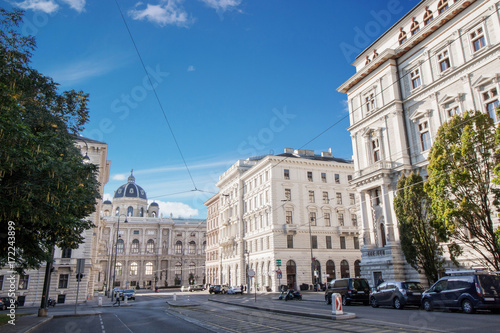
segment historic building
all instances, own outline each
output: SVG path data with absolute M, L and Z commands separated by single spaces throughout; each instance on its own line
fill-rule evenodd
M 426 176 L 427 157 L 439 127 L 451 117 L 466 110 L 481 110 L 497 120 L 494 111 L 498 103 L 500 68 L 500 43 L 499 2 L 495 0 L 423 0 L 360 54 L 354 62 L 356 73 L 337 89 L 347 94 L 350 113 L 350 131 L 353 145 L 354 173 L 352 182 L 361 199 L 361 219 L 364 244 L 362 251 L 362 275 L 374 283 L 380 274 L 385 279 L 405 280 L 419 278 L 417 272 L 407 265 L 400 248 L 397 222 L 393 207 L 393 201 L 398 177 L 402 172 L 417 171 Z M 474 257 L 466 253 L 461 262 L 466 267 L 475 267 Z
M 50 283 L 49 296 L 61 303 L 72 303 L 76 302 L 77 288 L 79 296 L 78 301 L 82 302 L 93 295 L 97 272 L 96 268 L 92 263 L 92 259 L 95 255 L 97 240 L 95 231 L 100 227 L 100 212 L 102 200 L 97 200 L 95 212 L 88 217 L 97 227 L 83 232 L 85 240 L 77 249 L 61 249 L 56 247 L 54 251 L 54 260 Z M 83 137 L 75 137 L 75 144 L 85 156 L 85 161 L 99 165 L 98 180 L 100 184 L 99 193 L 103 196 L 104 185 L 108 182 L 110 163 L 107 159 L 108 144 Z M 44 264 L 39 270 L 27 270 L 24 275 L 17 277 L 16 285 L 17 289 L 15 293 L 20 304 L 32 306 L 40 304 L 43 288 L 46 268 Z M 8 288 L 5 278 L 11 274 L 3 268 L 0 272 L 0 295 L 6 296 Z M 77 263 L 79 259 L 84 259 L 84 267 L 83 276 L 80 282 L 79 289 L 76 274 Z
M 98 272 L 95 290 L 109 290 L 112 286 L 124 288 L 150 288 L 205 283 L 205 257 L 206 235 L 206 221 L 201 219 L 188 219 L 174 218 L 170 215 L 164 217 L 159 209 L 159 205 L 155 202 L 148 204 L 147 194 L 143 188 L 135 183 L 135 178 L 131 172 L 126 184 L 119 187 L 114 193 L 113 201 L 108 200 L 103 203 L 100 227 L 97 233 L 99 241 L 95 262 Z
M 349 184 L 353 173 L 353 165 L 351 161 L 333 157 L 331 152 L 324 152 L 315 156 L 314 151 L 286 149 L 284 154 L 261 156 L 238 161 L 219 177 L 217 184 L 220 192 L 205 203 L 208 209 L 207 224 L 208 241 L 207 254 L 207 281 L 212 284 L 247 285 L 251 288 L 257 287 L 259 291 L 266 290 L 278 291 L 280 283 L 296 289 L 303 284 L 309 285 L 326 282 L 337 277 L 359 276 L 361 252 L 358 225 L 358 205 L 355 195 Z M 281 270 L 281 277 L 276 273 Z

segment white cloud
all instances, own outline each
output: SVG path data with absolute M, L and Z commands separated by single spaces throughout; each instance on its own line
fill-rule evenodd
M 112 201 L 113 197 L 114 196 L 108 193 L 104 193 L 103 196 L 103 201 L 110 200 L 108 201 Z
M 171 213 L 174 218 L 182 217 L 186 218 L 198 216 L 198 209 L 195 209 L 184 203 L 180 202 L 166 202 L 155 200 L 154 202 L 158 203 L 160 209 L 160 213 L 165 217 L 169 217 Z
M 228 10 L 232 10 L 234 9 L 241 4 L 241 0 L 200 0 L 210 7 L 214 8 L 217 12 L 224 12 Z
M 128 14 L 135 20 L 142 20 L 144 19 L 157 24 L 162 27 L 168 25 L 175 25 L 183 27 L 187 27 L 191 22 L 192 20 L 188 18 L 188 14 L 183 7 L 178 5 L 179 0 L 161 0 L 158 5 L 147 4 L 145 9 L 137 9 L 143 6 L 143 2 L 140 2 L 135 5 L 135 9 L 129 10 Z
M 18 7 L 22 9 L 29 10 L 41 11 L 50 14 L 56 12 L 59 8 L 58 2 L 64 3 L 70 6 L 70 7 L 78 12 L 83 12 L 86 4 L 86 0 L 58 0 L 60 1 L 52 0 L 25 0 L 23 1 L 11 1 L 11 3 Z
M 341 100 L 342 107 L 344 112 L 349 113 L 349 107 L 348 100 Z
M 192 65 L 190 65 L 187 69 L 188 72 L 195 71 L 195 67 Z
M 62 1 L 65 3 L 66 3 L 73 9 L 79 12 L 85 11 L 84 10 L 84 8 L 86 4 L 86 0 L 60 0 Z
M 127 177 L 125 174 L 115 174 L 114 176 L 113 174 L 112 180 L 122 181 L 128 178 Z

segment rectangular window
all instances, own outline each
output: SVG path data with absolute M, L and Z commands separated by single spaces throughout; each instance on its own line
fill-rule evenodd
M 20 290 L 24 290 L 28 289 L 29 279 L 29 275 L 20 275 L 19 278 L 18 289 Z
M 293 248 L 293 235 L 287 235 L 287 248 Z
M 324 213 L 325 226 L 329 226 L 327 227 L 331 226 L 330 213 Z
M 351 218 L 352 224 L 353 226 L 357 226 L 357 215 L 353 214 Z
M 326 236 L 326 248 L 328 249 L 332 249 L 332 240 L 331 236 Z
M 328 192 L 324 191 L 323 194 L 323 203 L 328 204 L 329 202 L 329 197 Z
M 309 203 L 314 203 L 315 201 L 314 191 L 309 191 Z
M 470 35 L 470 39 L 472 44 L 473 51 L 476 52 L 486 46 L 483 28 L 481 27 L 472 32 Z
M 374 110 L 375 108 L 375 97 L 373 92 L 365 97 L 365 106 L 367 113 L 368 113 Z
M 376 162 L 380 160 L 380 146 L 378 138 L 373 140 L 372 141 L 372 148 L 373 158 L 374 162 Z
M 289 169 L 284 169 L 284 179 L 289 180 L 290 178 L 290 176 Z
M 0 275 L 0 290 L 4 290 L 3 289 L 4 275 Z
M 71 258 L 72 249 L 70 248 L 66 248 L 62 249 L 62 258 Z
M 446 0 L 440 0 L 438 4 L 438 12 L 439 14 L 443 13 L 447 8 L 448 10 L 448 1 Z
M 445 50 L 437 55 L 438 62 L 439 66 L 440 72 L 443 72 L 450 68 L 451 64 L 450 63 L 450 59 L 449 55 L 448 50 Z
M 348 175 L 347 177 L 348 181 L 352 181 L 352 175 Z
M 59 281 L 58 288 L 62 289 L 64 288 L 68 288 L 69 274 L 60 274 L 59 277 Z
M 420 137 L 421 143 L 422 151 L 425 151 L 431 148 L 430 141 L 430 135 L 428 125 L 428 121 L 425 121 L 419 124 L 419 126 Z
M 293 222 L 292 215 L 292 211 L 286 211 L 286 224 L 292 224 Z
M 326 183 L 327 182 L 326 173 L 321 173 L 321 178 L 323 183 Z
M 421 84 L 421 80 L 420 71 L 419 69 L 416 69 L 411 72 L 410 71 L 410 76 L 412 89 L 414 89 L 418 88 Z
M 291 189 L 285 189 L 285 200 L 287 201 L 291 201 Z
M 455 106 L 450 108 L 449 108 L 445 110 L 445 112 L 448 117 L 448 118 L 452 118 L 456 115 L 460 114 L 460 110 L 459 106 Z
M 355 205 L 355 194 L 351 193 L 349 195 L 350 205 L 352 205 L 350 206 Z
M 340 175 L 339 174 L 335 174 L 335 182 L 336 184 L 340 184 Z
M 354 247 L 355 249 L 359 249 L 360 248 L 359 245 L 359 238 L 357 237 L 353 237 Z
M 138 230 L 133 230 L 133 234 L 135 235 L 139 235 L 140 233 L 140 231 Z
M 342 205 L 342 193 L 338 192 L 336 193 L 337 205 Z
M 344 236 L 341 236 L 340 239 L 340 248 L 342 249 L 346 249 L 346 240 Z
M 308 181 L 312 182 L 313 180 L 313 175 L 311 171 L 308 171 L 307 173 L 307 177 Z
M 317 249 L 318 247 L 317 236 L 312 236 L 311 239 L 312 243 L 312 247 L 313 249 Z
M 310 212 L 309 215 L 310 220 L 310 224 L 313 226 L 316 226 L 316 213 L 314 212 Z
M 339 226 L 344 226 L 344 217 L 343 213 L 338 213 L 338 220 Z
M 485 110 L 489 115 L 496 123 L 497 119 L 495 111 L 499 104 L 498 97 L 498 93 L 496 88 L 492 88 L 482 93 L 482 97 L 485 109 Z

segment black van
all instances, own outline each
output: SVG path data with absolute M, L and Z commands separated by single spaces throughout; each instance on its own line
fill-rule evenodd
M 477 272 L 460 275 L 446 276 L 439 280 L 426 291 L 422 294 L 422 305 L 425 310 L 430 311 L 436 308 L 455 310 L 461 310 L 466 313 L 474 313 L 476 309 L 488 309 L 496 312 L 500 310 L 500 276 L 496 274 L 491 274 Z
M 333 293 L 338 293 L 342 295 L 342 305 L 350 305 L 351 302 L 359 302 L 365 305 L 369 305 L 370 288 L 367 280 L 363 278 L 345 278 L 343 279 L 339 279 L 333 280 L 329 283 L 325 292 L 325 301 L 327 304 L 331 304 L 331 298 Z

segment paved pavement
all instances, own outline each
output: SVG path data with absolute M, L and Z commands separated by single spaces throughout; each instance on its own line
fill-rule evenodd
M 0 327 L 1 333 L 27 333 L 42 325 L 48 321 L 58 317 L 98 315 L 102 313 L 99 309 L 102 307 L 112 307 L 113 305 L 109 297 L 102 296 L 102 306 L 98 306 L 98 297 L 78 305 L 76 313 L 66 309 L 73 308 L 74 310 L 74 305 L 68 305 L 63 307 L 67 310 L 62 312 L 60 307 L 49 308 L 48 317 L 38 317 L 38 307 L 23 307 L 23 309 L 32 309 L 35 315 L 20 316 L 16 316 L 14 325 L 7 324 Z M 254 302 L 254 294 L 244 295 L 246 297 L 237 297 L 211 298 L 210 300 L 223 303 L 263 310 L 311 317 L 331 319 L 343 319 L 339 317 L 332 316 L 331 309 L 326 309 L 318 314 L 318 311 L 312 312 L 296 311 L 293 306 L 295 301 L 290 301 L 286 302 L 277 300 L 278 293 L 257 293 L 257 298 L 267 295 L 268 300 L 270 295 L 275 295 L 277 299 L 270 302 Z M 179 307 L 186 306 L 194 306 L 198 305 L 197 301 L 185 296 L 190 294 L 177 292 L 174 300 L 173 293 L 169 293 L 169 298 L 167 302 L 171 306 L 175 306 Z M 323 302 L 324 298 L 323 292 L 307 292 L 302 292 L 304 301 Z M 126 304 L 122 301 L 120 306 L 132 306 L 132 304 Z M 353 318 L 345 315 L 344 319 Z

